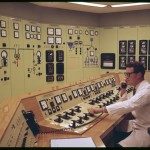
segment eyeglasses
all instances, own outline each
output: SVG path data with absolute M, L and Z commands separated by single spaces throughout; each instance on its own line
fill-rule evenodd
M 127 77 L 131 77 L 129 76 L 134 73 L 136 72 L 132 72 L 128 73 L 130 72 L 126 72 L 123 74 Z

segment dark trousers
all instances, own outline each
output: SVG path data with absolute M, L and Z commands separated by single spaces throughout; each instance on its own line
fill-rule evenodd
M 105 138 L 108 140 L 104 140 L 105 146 L 108 147 L 123 147 L 119 144 L 118 143 L 128 137 L 131 133 L 132 132 L 122 132 L 117 130 L 117 131 L 114 129 L 112 137 L 109 139 L 110 138 Z
M 123 147 L 119 144 L 117 143 L 124 139 L 128 137 L 132 132 L 127 132 L 115 131 L 114 134 L 113 138 L 114 140 L 114 147 Z

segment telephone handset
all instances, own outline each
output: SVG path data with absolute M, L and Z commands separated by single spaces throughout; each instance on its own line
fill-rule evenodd
M 121 88 L 126 88 L 127 86 L 128 85 L 124 82 L 122 83 L 121 84 Z

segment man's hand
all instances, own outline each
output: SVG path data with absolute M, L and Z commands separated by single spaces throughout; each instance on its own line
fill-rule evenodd
M 87 109 L 90 114 L 95 114 L 107 112 L 106 108 L 99 108 L 95 107 L 91 107 Z

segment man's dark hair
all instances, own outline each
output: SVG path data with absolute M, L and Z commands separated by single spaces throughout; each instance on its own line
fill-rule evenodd
M 142 76 L 144 79 L 145 69 L 142 63 L 141 62 L 135 61 L 136 62 L 131 62 L 126 65 L 126 67 L 130 68 L 133 67 L 134 68 L 134 72 L 137 73 L 141 72 L 142 74 Z

